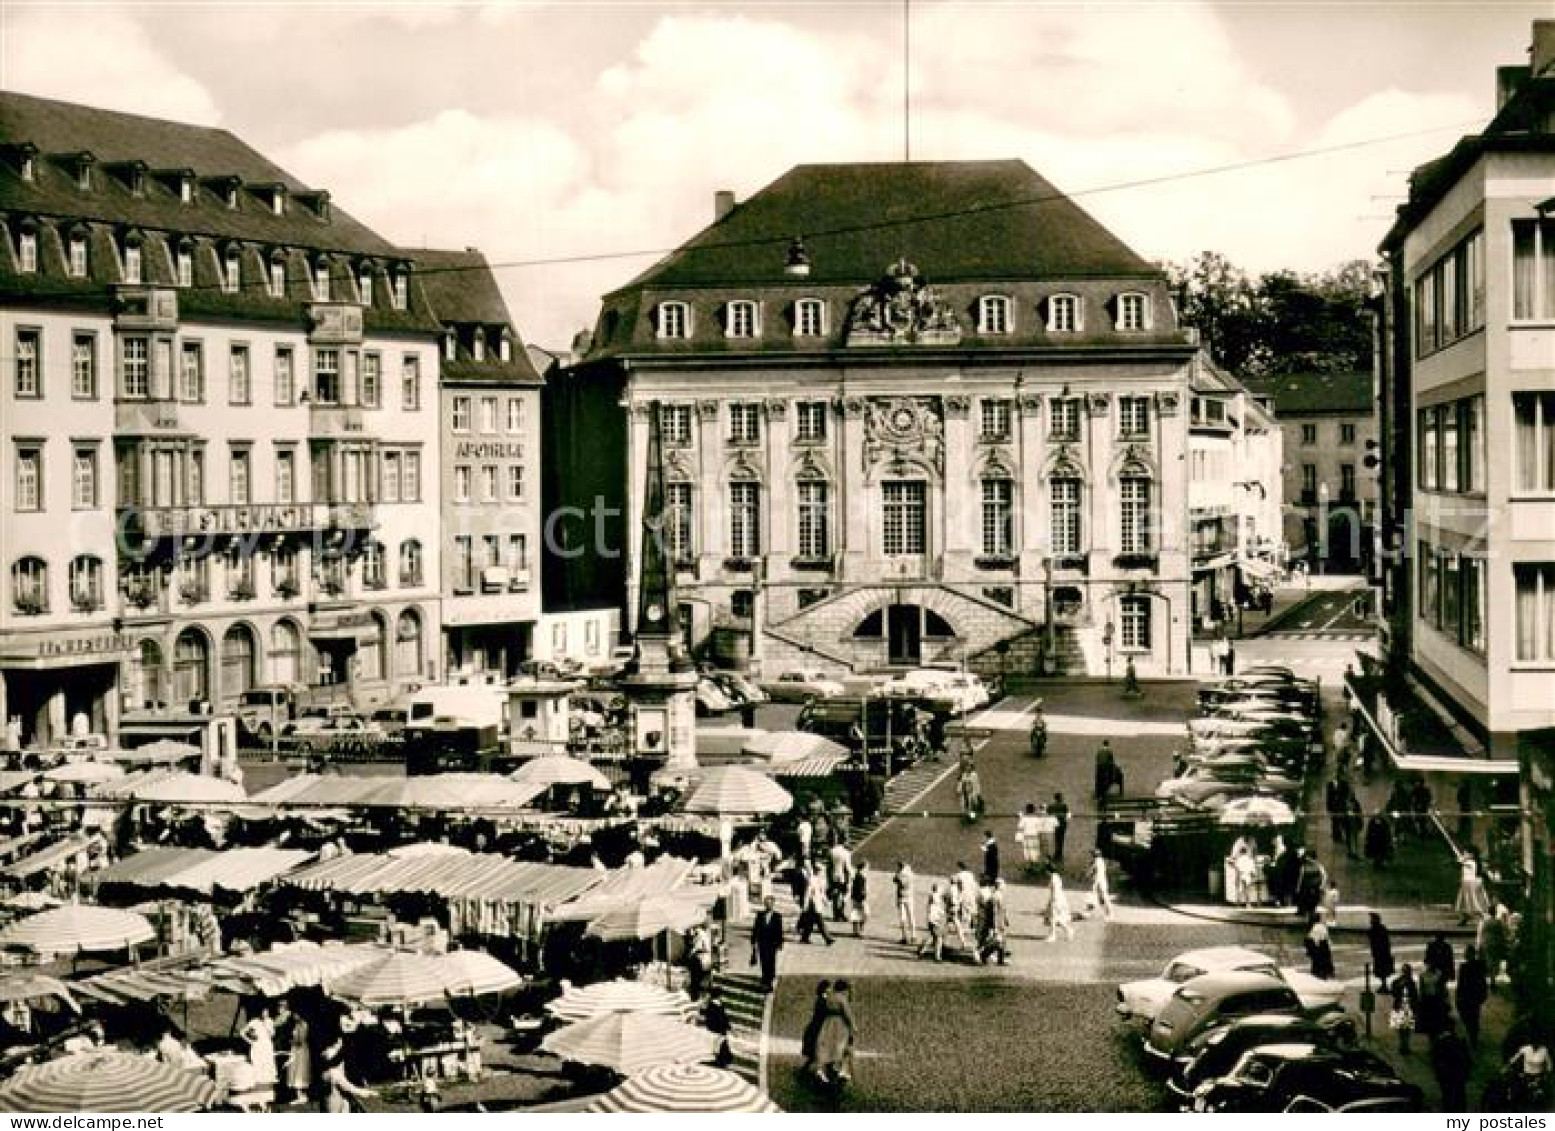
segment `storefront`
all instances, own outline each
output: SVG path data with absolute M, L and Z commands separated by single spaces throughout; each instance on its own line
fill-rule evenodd
M 42 748 L 56 743 L 75 733 L 105 734 L 110 744 L 116 742 L 119 719 L 118 687 L 122 663 L 129 660 L 134 638 L 102 628 L 75 630 L 55 630 L 48 633 L 13 633 L 0 638 L 0 718 L 5 719 L 5 741 L 26 748 Z

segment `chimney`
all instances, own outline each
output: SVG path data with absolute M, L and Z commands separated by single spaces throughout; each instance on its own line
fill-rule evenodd
M 1533 27 L 1533 40 L 1530 50 L 1530 62 L 1532 77 L 1550 76 L 1555 75 L 1555 20 L 1550 19 L 1534 20 Z
M 1496 99 L 1495 104 L 1497 113 L 1506 106 L 1530 77 L 1530 67 L 1521 65 L 1504 65 L 1496 68 Z
M 715 222 L 722 220 L 734 209 L 736 202 L 735 192 L 729 190 L 717 190 L 714 195 L 714 216 Z

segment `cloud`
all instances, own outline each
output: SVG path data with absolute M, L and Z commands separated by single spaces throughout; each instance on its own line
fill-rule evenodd
M 80 8 L 65 7 L 7 8 L 0 12 L 0 72 L 7 88 L 122 111 L 206 125 L 217 125 L 223 117 L 211 93 L 159 50 L 148 31 L 125 10 L 94 7 L 84 19 Z

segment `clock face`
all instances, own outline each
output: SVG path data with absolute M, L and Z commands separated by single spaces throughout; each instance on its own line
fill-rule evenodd
M 915 416 L 911 409 L 904 406 L 896 410 L 892 418 L 892 426 L 899 431 L 909 431 L 915 423 Z
M 664 614 L 663 608 L 657 603 L 651 603 L 645 611 L 646 618 L 650 621 L 656 622 L 662 619 Z

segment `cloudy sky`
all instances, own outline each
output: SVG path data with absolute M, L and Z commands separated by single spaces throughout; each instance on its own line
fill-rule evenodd
M 493 262 L 522 333 L 556 347 L 594 318 L 598 298 L 707 223 L 717 188 L 749 195 L 796 163 L 902 157 L 902 6 L 899 0 L 542 3 L 222 2 L 114 5 L 6 0 L 0 7 L 0 85 L 15 90 L 223 127 L 234 132 L 389 238 L 406 245 L 479 246 Z M 1145 3 L 912 0 L 910 66 L 913 158 L 1023 158 L 1080 201 L 1147 258 L 1179 259 L 1213 248 L 1251 269 L 1318 269 L 1372 252 L 1410 169 L 1491 114 L 1495 65 L 1525 61 L 1532 19 L 1549 15 L 1546 3 L 1214 0 Z M 1315 150 L 1335 151 L 1291 160 L 1265 160 Z M 573 265 L 533 261 L 599 256 Z M 1253 163 L 1211 175 L 1180 175 Z

